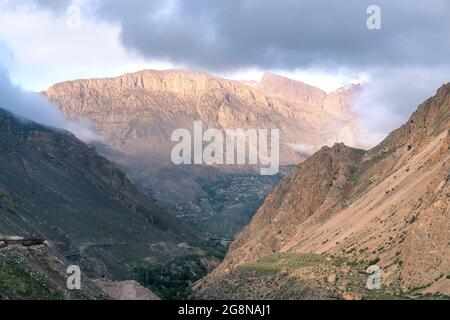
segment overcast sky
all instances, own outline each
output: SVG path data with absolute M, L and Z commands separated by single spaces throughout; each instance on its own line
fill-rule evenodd
M 0 0 L 0 57 L 13 82 L 28 90 L 42 90 L 56 82 L 70 79 L 109 76 L 142 69 L 193 68 L 232 78 L 258 79 L 264 71 L 277 72 L 315 85 L 329 91 L 351 82 L 364 81 L 366 90 L 356 106 L 365 116 L 366 126 L 381 137 L 404 121 L 423 99 L 433 94 L 439 85 L 450 80 L 450 0 L 413 1 L 401 0 L 144 0 L 80 0 L 76 1 L 56 0 Z M 366 23 L 369 15 L 366 10 L 373 3 L 381 8 L 381 30 L 368 30 Z M 80 8 L 80 28 L 69 28 L 73 16 L 72 3 Z

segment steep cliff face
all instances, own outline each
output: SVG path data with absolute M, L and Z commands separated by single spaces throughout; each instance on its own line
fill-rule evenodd
M 347 147 L 342 144 L 337 144 L 331 148 L 324 147 L 296 168 L 293 173 L 287 175 L 267 198 L 250 225 L 246 227 L 233 243 L 231 247 L 231 252 L 236 252 L 234 256 L 237 263 L 279 251 L 296 233 L 297 227 L 314 214 L 316 220 L 324 220 L 341 206 L 341 201 L 348 191 L 353 172 L 363 157 L 364 151 Z
M 320 281 L 313 286 L 324 286 L 335 291 L 336 296 L 342 297 L 346 294 L 371 294 L 364 285 L 367 278 L 357 278 L 351 271 L 364 271 L 367 266 L 375 264 L 382 269 L 382 289 L 391 293 L 415 294 L 419 293 L 450 294 L 450 249 L 448 241 L 450 237 L 450 83 L 440 87 L 435 96 L 425 101 L 402 127 L 392 133 L 376 147 L 366 152 L 351 149 L 341 145 L 321 150 L 307 160 L 284 179 L 266 200 L 251 222 L 233 243 L 224 263 L 211 275 L 199 284 L 199 292 L 213 297 L 218 283 L 234 281 L 237 271 L 250 267 L 267 268 L 268 260 L 272 261 L 271 270 L 276 272 L 274 265 L 288 267 L 288 275 L 302 282 L 309 278 L 308 274 L 301 271 L 302 267 L 289 269 L 292 264 L 279 262 L 288 257 L 313 253 L 337 263 L 341 267 L 329 268 L 319 276 Z M 310 274 L 319 274 L 324 268 L 309 269 Z M 282 255 L 278 260 L 274 254 Z M 336 274 L 340 282 L 336 285 Z
M 358 134 L 357 118 L 351 112 L 350 103 L 356 92 L 343 90 L 328 95 L 319 89 L 274 75 L 266 75 L 260 84 L 254 86 L 238 81 L 228 80 L 202 73 L 177 70 L 161 71 L 148 70 L 108 79 L 93 79 L 64 82 L 49 88 L 44 94 L 61 108 L 69 118 L 88 120 L 92 122 L 102 140 L 102 145 L 97 148 L 101 153 L 122 166 L 132 181 L 168 208 L 175 203 L 179 207 L 190 207 L 192 211 L 200 210 L 200 214 L 192 218 L 192 213 L 179 214 L 200 225 L 217 225 L 217 221 L 224 221 L 225 217 L 234 218 L 225 212 L 244 212 L 231 221 L 232 225 L 253 214 L 248 208 L 253 208 L 262 201 L 252 194 L 247 195 L 249 201 L 243 204 L 231 201 L 220 204 L 211 202 L 208 197 L 208 191 L 202 181 L 223 181 L 222 185 L 232 185 L 245 180 L 229 174 L 253 172 L 249 166 L 217 166 L 213 168 L 202 166 L 180 168 L 173 165 L 170 158 L 171 150 L 175 143 L 170 140 L 173 129 L 186 128 L 192 132 L 194 121 L 202 121 L 205 128 L 216 128 L 220 130 L 241 128 L 246 129 L 280 129 L 280 160 L 282 165 L 297 163 L 319 146 L 337 141 L 350 141 Z M 237 195 L 231 189 L 223 190 L 227 198 L 235 199 Z M 260 183 L 262 193 L 266 195 L 266 181 Z M 275 176 L 272 185 L 279 180 Z M 213 230 L 205 227 L 206 231 Z
M 166 163 L 170 163 L 171 134 L 174 129 L 181 128 L 192 129 L 193 121 L 203 121 L 205 127 L 221 129 L 232 128 L 279 128 L 282 132 L 282 161 L 290 163 L 299 161 L 299 156 L 286 145 L 293 144 L 321 145 L 333 140 L 335 134 L 348 123 L 342 119 L 351 116 L 349 108 L 330 112 L 321 106 L 336 93 L 329 95 L 319 89 L 291 80 L 269 74 L 264 76 L 260 86 L 254 87 L 239 81 L 227 80 L 206 74 L 176 70 L 162 71 L 152 71 L 148 70 L 108 79 L 95 79 L 72 81 L 58 84 L 48 89 L 44 94 L 53 102 L 59 105 L 66 115 L 72 118 L 92 120 L 108 147 L 127 153 L 130 157 L 151 150 L 152 157 L 158 156 Z M 349 105 L 353 95 L 347 90 L 340 90 L 339 95 L 342 105 Z
M 201 240 L 203 236 L 192 228 L 161 209 L 148 198 L 137 191 L 124 174 L 105 158 L 98 155 L 94 148 L 88 146 L 74 137 L 71 133 L 45 127 L 27 120 L 18 119 L 10 113 L 0 109 L 0 211 L 0 234 L 33 237 L 49 240 L 64 254 L 76 252 L 87 254 L 86 268 L 89 268 L 90 258 L 94 259 L 99 268 L 92 268 L 93 276 L 108 275 L 119 277 L 130 275 L 132 261 L 158 260 L 180 254 L 177 244 L 181 242 Z

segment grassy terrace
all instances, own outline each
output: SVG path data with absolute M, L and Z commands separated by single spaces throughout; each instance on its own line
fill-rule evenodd
M 271 255 L 260 258 L 257 262 L 249 264 L 243 266 L 244 269 L 248 271 L 253 271 L 262 274 L 275 274 L 283 270 L 294 270 L 303 268 L 308 267 L 317 266 L 326 263 L 326 258 L 321 255 L 310 253 L 305 254 L 295 253 L 279 253 Z

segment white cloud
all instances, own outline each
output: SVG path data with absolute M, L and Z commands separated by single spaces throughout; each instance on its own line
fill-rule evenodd
M 301 69 L 297 69 L 291 72 L 288 72 L 281 70 L 278 73 L 287 77 L 293 79 L 312 85 L 321 89 L 327 92 L 330 92 L 340 88 L 344 87 L 350 84 L 362 83 L 368 80 L 368 74 L 361 72 L 357 72 L 346 69 L 339 69 L 336 71 L 327 70 L 307 69 L 299 70 Z
M 224 77 L 237 80 L 254 81 L 259 81 L 265 72 L 269 72 L 278 74 L 288 78 L 303 82 L 321 89 L 327 92 L 331 92 L 350 84 L 363 83 L 367 81 L 369 77 L 365 72 L 356 72 L 345 69 L 340 69 L 336 71 L 328 70 L 322 70 L 310 68 L 311 69 L 296 69 L 292 71 L 284 70 L 264 70 L 256 68 L 250 68 L 238 71 L 230 72 L 223 72 L 219 74 Z
M 89 11 L 81 11 L 81 28 L 77 30 L 70 30 L 66 24 L 68 15 L 30 6 L 23 6 L 11 8 L 4 6 L 0 2 L 0 42 L 4 43 L 12 53 L 13 59 L 8 66 L 13 82 L 29 90 L 44 90 L 54 83 L 72 79 L 94 77 L 114 76 L 123 73 L 147 68 L 160 69 L 170 68 L 172 65 L 168 63 L 146 61 L 137 54 L 127 51 L 121 44 L 119 39 L 120 27 L 108 23 L 96 21 L 89 15 Z
M 378 142 L 385 137 L 388 133 L 402 125 L 406 121 L 422 102 L 434 95 L 437 89 L 444 83 L 449 83 L 450 67 L 416 67 L 411 66 L 386 69 L 375 69 L 370 71 L 370 78 L 364 85 L 364 90 L 355 103 L 356 109 L 362 117 L 362 128 L 374 136 L 374 141 Z

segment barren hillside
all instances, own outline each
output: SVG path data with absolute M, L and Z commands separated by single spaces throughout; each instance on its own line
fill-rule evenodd
M 218 292 L 223 295 L 232 292 L 222 290 L 225 284 L 242 281 L 243 291 L 248 290 L 259 281 L 245 281 L 242 272 L 249 269 L 255 271 L 268 270 L 279 276 L 280 271 L 286 272 L 291 281 L 306 282 L 315 277 L 316 281 L 309 284 L 315 293 L 327 297 L 360 297 L 373 295 L 365 287 L 366 277 L 357 276 L 370 265 L 376 265 L 382 269 L 383 291 L 392 294 L 450 294 L 450 188 L 450 83 L 439 88 L 435 96 L 425 101 L 402 127 L 392 133 L 376 147 L 366 152 L 349 148 L 341 144 L 328 148 L 323 148 L 300 165 L 280 183 L 266 200 L 251 222 L 239 235 L 233 243 L 224 263 L 212 274 L 198 284 L 197 289 L 203 295 L 213 297 Z M 302 262 L 309 253 L 323 258 L 326 263 L 318 263 L 308 269 L 298 263 L 299 268 L 292 267 L 292 259 Z M 315 294 L 307 291 L 304 295 L 293 295 L 297 298 L 308 298 Z M 276 284 L 283 285 L 283 280 L 277 278 Z

